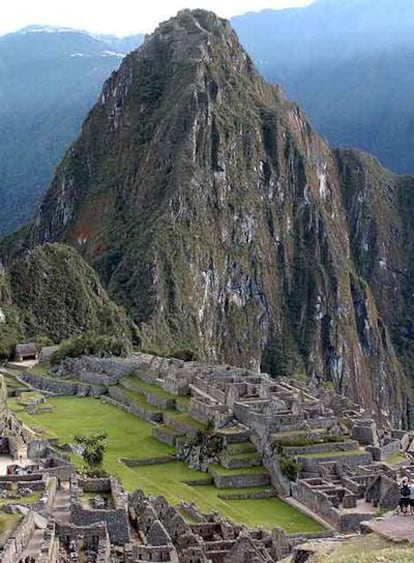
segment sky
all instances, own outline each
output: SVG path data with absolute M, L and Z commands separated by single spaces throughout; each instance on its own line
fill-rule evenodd
M 229 17 L 251 11 L 257 11 L 268 8 L 273 9 L 302 6 L 312 3 L 312 0 L 144 0 L 118 0 L 112 1 L 96 0 L 2 0 L 0 20 L 0 35 L 34 24 L 76 28 L 96 33 L 108 33 L 121 36 L 143 32 L 151 32 L 158 23 L 176 14 L 182 8 L 203 8 L 211 10 L 223 17 Z

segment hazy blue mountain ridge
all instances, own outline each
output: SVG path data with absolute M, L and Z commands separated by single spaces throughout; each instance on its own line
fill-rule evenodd
M 142 38 L 119 40 L 113 37 L 102 38 L 74 30 L 58 30 L 34 26 L 18 32 L 0 37 L 0 233 L 6 233 L 21 225 L 33 212 L 38 201 L 51 181 L 56 166 L 67 148 L 79 132 L 80 125 L 96 99 L 104 81 L 119 65 L 123 57 L 135 40 L 137 46 Z
M 245 46 L 266 78 L 283 86 L 290 98 L 295 100 L 305 109 L 317 130 L 334 145 L 358 147 L 373 153 L 383 164 L 397 172 L 406 173 L 414 171 L 414 153 L 411 148 L 414 141 L 414 117 L 412 93 L 414 89 L 414 0 L 349 0 L 321 0 L 308 7 L 279 11 L 268 10 L 233 18 L 232 22 Z

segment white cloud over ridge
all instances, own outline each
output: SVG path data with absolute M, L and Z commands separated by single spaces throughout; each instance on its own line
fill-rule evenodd
M 313 0 L 155 0 L 150 0 L 145 2 L 141 0 L 116 0 L 116 2 L 107 2 L 100 0 L 14 0 L 10 2 L 2 1 L 0 24 L 0 35 L 34 24 L 70 27 L 81 29 L 96 33 L 108 33 L 123 36 L 136 33 L 152 31 L 158 23 L 174 15 L 180 10 L 186 8 L 203 8 L 211 10 L 223 17 L 229 17 L 251 11 L 256 11 L 268 8 L 273 9 L 280 9 L 310 4 Z

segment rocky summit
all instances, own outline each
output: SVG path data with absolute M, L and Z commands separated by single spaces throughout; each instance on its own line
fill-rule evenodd
M 30 247 L 57 242 L 73 246 L 96 271 L 112 298 L 124 307 L 139 328 L 142 346 L 165 353 L 177 347 L 191 350 L 201 361 L 226 362 L 278 375 L 305 374 L 316 384 L 332 386 L 387 422 L 410 424 L 410 397 L 404 371 L 412 354 L 412 297 L 410 261 L 414 241 L 410 219 L 414 179 L 393 176 L 368 156 L 352 151 L 334 151 L 316 134 L 300 108 L 289 102 L 279 88 L 264 83 L 227 22 L 208 12 L 186 10 L 159 26 L 141 48 L 129 54 L 106 82 L 99 99 L 83 125 L 80 136 L 67 153 L 28 230 L 20 235 Z

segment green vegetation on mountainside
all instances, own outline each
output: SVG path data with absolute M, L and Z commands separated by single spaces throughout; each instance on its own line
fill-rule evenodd
M 129 339 L 131 334 L 129 324 L 123 311 L 110 300 L 93 269 L 72 248 L 59 244 L 47 244 L 26 253 L 18 260 L 11 262 L 7 276 L 11 305 L 5 305 L 6 323 L 0 326 L 0 331 L 13 331 L 9 340 L 15 343 L 22 338 L 35 338 L 40 335 L 45 335 L 57 342 L 74 335 L 90 332 Z
M 32 248 L 53 240 L 74 246 L 98 273 L 110 296 L 122 305 L 138 326 L 141 347 L 166 353 L 174 349 L 203 360 L 268 370 L 272 376 L 295 374 L 318 375 L 317 380 L 350 397 L 369 411 L 376 410 L 397 425 L 410 424 L 407 385 L 388 332 L 387 303 L 390 293 L 374 287 L 380 271 L 369 269 L 375 261 L 391 277 L 398 269 L 396 296 L 410 288 L 403 283 L 404 265 L 399 259 L 388 270 L 381 254 L 371 256 L 371 243 L 375 243 L 375 222 L 368 219 L 382 213 L 391 226 L 394 213 L 387 213 L 387 185 L 397 180 L 389 173 L 374 171 L 362 156 L 349 174 L 346 163 L 317 136 L 300 108 L 286 99 L 281 89 L 264 83 L 227 22 L 204 10 L 184 10 L 175 18 L 161 24 L 142 49 L 130 54 L 105 84 L 101 96 L 84 123 L 81 134 L 64 157 L 31 225 L 7 246 L 12 272 L 20 268 L 19 246 Z M 70 283 L 81 288 L 72 292 L 58 277 L 57 292 L 51 292 L 39 275 L 47 263 L 35 270 L 42 291 L 15 282 L 25 325 L 51 331 L 56 339 L 66 331 L 116 331 L 119 318 L 105 300 L 98 315 L 96 299 L 82 293 L 89 273 L 80 261 L 80 276 Z M 359 243 L 369 247 L 366 272 L 355 248 Z M 368 212 L 351 203 L 364 200 L 363 179 L 367 178 Z M 58 292 L 64 299 L 61 327 L 55 313 L 59 302 Z M 399 242 L 395 236 L 395 245 L 408 244 L 413 237 Z M 408 324 L 408 339 L 414 340 Z

